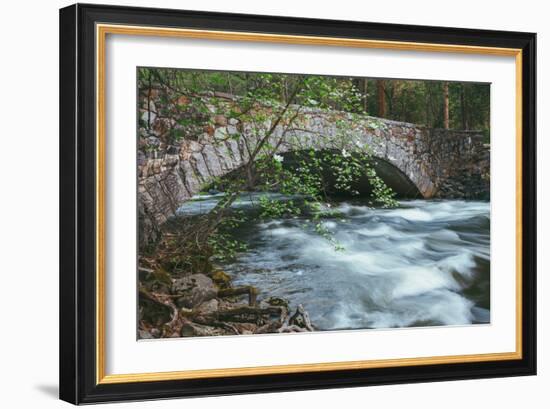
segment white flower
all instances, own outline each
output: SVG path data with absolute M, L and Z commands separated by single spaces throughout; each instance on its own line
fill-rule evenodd
M 346 158 L 350 156 L 350 154 L 345 150 L 347 149 L 342 149 L 342 153 L 341 151 L 343 157 Z
M 284 159 L 283 156 L 276 154 L 274 154 L 273 157 L 274 160 L 280 163 L 282 163 Z
M 358 140 L 354 142 L 356 143 L 355 144 L 358 148 L 362 148 L 363 147 L 362 143 Z

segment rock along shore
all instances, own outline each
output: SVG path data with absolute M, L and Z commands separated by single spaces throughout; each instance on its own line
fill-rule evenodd
M 138 339 L 169 338 L 203 336 L 263 334 L 272 333 L 305 332 L 314 330 L 308 314 L 300 304 L 292 314 L 286 300 L 278 297 L 269 297 L 259 301 L 257 288 L 250 286 L 233 287 L 231 277 L 223 271 L 218 269 L 209 274 L 187 274 L 173 277 L 165 271 L 139 267 L 139 324 Z

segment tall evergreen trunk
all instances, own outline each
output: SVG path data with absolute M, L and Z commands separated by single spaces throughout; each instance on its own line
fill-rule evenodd
M 385 80 L 377 80 L 377 85 L 378 107 L 378 116 L 382 118 L 385 117 L 386 111 L 385 107 L 386 109 L 385 84 Z
M 460 92 L 460 96 L 461 114 L 462 129 L 465 130 L 468 128 L 466 113 L 465 93 L 463 84 L 462 86 L 461 84 Z
M 444 106 L 443 112 L 444 120 L 444 127 L 445 129 L 449 129 L 449 86 L 448 82 L 443 82 L 443 86 Z
M 357 108 L 359 112 L 367 113 L 368 103 L 367 104 L 368 94 L 368 88 L 367 84 L 368 80 L 367 78 L 354 78 L 352 81 L 354 86 L 357 90 L 360 96 L 360 106 Z
M 363 99 L 363 111 L 366 113 L 368 113 L 368 80 L 367 78 L 363 78 L 363 87 L 362 91 Z

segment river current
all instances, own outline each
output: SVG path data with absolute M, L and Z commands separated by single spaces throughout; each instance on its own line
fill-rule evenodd
M 315 232 L 305 217 L 248 223 L 234 232 L 235 237 L 247 243 L 249 250 L 230 263 L 223 266 L 224 270 L 232 276 L 235 285 L 255 285 L 260 291 L 259 297 L 279 296 L 288 300 L 293 310 L 299 303 L 304 306 L 316 328 L 322 330 L 448 325 L 464 325 L 490 322 L 490 207 L 488 202 L 449 200 L 402 200 L 398 208 L 390 209 L 371 208 L 360 201 L 343 201 L 333 207 L 344 217 L 323 220 L 324 225 L 344 249 L 340 250 Z M 215 195 L 201 197 L 184 205 L 179 211 L 180 217 L 207 211 L 213 207 L 219 198 Z M 256 200 L 257 196 L 243 195 L 234 206 L 246 209 Z

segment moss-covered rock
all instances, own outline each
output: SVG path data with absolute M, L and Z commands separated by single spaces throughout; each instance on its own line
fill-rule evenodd
M 227 273 L 222 270 L 217 270 L 212 273 L 211 277 L 215 284 L 221 289 L 226 289 L 231 287 L 231 278 Z
M 139 280 L 143 288 L 150 292 L 161 293 L 169 293 L 172 283 L 171 277 L 169 273 L 163 268 L 151 269 L 140 267 L 139 270 Z
M 288 309 L 289 305 L 288 301 L 282 298 L 274 296 L 272 296 L 266 300 L 266 303 L 272 306 L 277 306 L 284 307 Z

